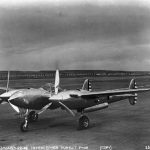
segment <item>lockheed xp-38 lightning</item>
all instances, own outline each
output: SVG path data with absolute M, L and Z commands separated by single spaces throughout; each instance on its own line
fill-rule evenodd
M 29 123 L 35 121 L 37 121 L 38 117 L 38 114 L 40 114 L 46 110 L 49 109 L 55 109 L 62 108 L 62 110 L 65 110 L 74 117 L 76 116 L 76 115 L 75 111 L 81 114 L 79 119 L 78 124 L 79 129 L 85 129 L 89 127 L 89 120 L 85 113 L 90 112 L 97 111 L 108 107 L 109 104 L 115 102 L 125 99 L 128 99 L 131 105 L 135 105 L 137 101 L 137 93 L 142 92 L 150 91 L 150 89 L 148 88 L 137 88 L 136 83 L 134 79 L 131 80 L 128 88 L 100 91 L 92 91 L 91 84 L 88 79 L 85 80 L 83 85 L 81 89 L 73 90 L 59 90 L 59 72 L 60 71 L 56 70 L 55 83 L 54 87 L 54 91 L 50 90 L 49 91 L 42 89 L 22 89 L 18 90 L 9 97 L 8 101 L 9 103 L 17 113 L 22 113 L 22 109 L 26 110 L 23 115 L 24 115 L 24 121 L 21 123 L 20 128 L 22 132 L 28 131 Z

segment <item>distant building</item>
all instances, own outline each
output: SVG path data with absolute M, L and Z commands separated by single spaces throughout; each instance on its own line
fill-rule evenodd
M 60 77 L 63 78 L 70 78 L 87 77 L 94 77 L 117 76 L 150 76 L 150 72 L 146 72 L 138 71 L 134 72 L 128 71 L 120 71 L 102 70 L 61 70 L 60 73 Z M 55 71 L 11 71 L 10 74 L 10 80 L 23 79 L 45 79 L 54 78 L 55 76 Z M 6 80 L 8 75 L 8 71 L 0 71 L 0 80 Z

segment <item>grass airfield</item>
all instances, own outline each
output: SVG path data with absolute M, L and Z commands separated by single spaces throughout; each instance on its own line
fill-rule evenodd
M 4 148 L 9 146 L 26 148 L 35 150 L 47 149 L 52 150 L 56 149 L 65 150 L 79 150 L 77 149 L 83 150 L 88 148 L 88 150 L 100 150 L 100 146 L 111 146 L 113 150 L 145 150 L 150 144 L 150 92 L 139 94 L 138 102 L 135 106 L 131 106 L 127 100 L 126 100 L 111 104 L 108 108 L 96 112 L 88 113 L 87 115 L 90 120 L 90 128 L 86 130 L 77 130 L 78 117 L 74 118 L 65 111 L 59 109 L 53 111 L 49 110 L 40 115 L 38 122 L 29 124 L 29 131 L 26 133 L 22 133 L 20 130 L 20 124 L 22 121 L 22 119 L 17 118 L 14 111 L 8 104 L 0 105 L 0 150 Z M 118 78 L 113 79 L 109 78 L 91 78 L 93 90 L 104 90 L 116 88 L 121 88 L 128 87 L 130 80 L 129 78 Z M 54 79 L 46 80 L 39 79 L 35 80 L 22 80 L 10 81 L 10 88 L 18 88 L 39 87 L 43 85 L 48 82 L 54 82 Z M 65 89 L 72 89 L 81 88 L 84 80 L 84 78 L 61 78 L 61 87 Z M 150 87 L 150 78 L 145 77 L 141 77 L 136 80 L 138 86 L 145 86 Z M 0 81 L 0 86 L 6 86 L 6 81 Z

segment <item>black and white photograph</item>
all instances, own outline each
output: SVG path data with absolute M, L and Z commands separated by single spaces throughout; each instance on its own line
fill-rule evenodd
M 44 0 L 0 0 L 0 150 L 150 150 L 150 0 Z

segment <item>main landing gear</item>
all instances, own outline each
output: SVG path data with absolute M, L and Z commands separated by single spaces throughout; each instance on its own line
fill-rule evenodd
M 77 112 L 81 114 L 78 121 L 78 130 L 83 130 L 89 128 L 90 124 L 89 118 L 85 115 L 84 114 L 84 109 L 78 109 Z
M 34 122 L 38 120 L 38 115 L 35 111 L 31 111 L 30 114 L 28 110 L 27 110 L 24 116 L 25 116 L 24 120 L 21 124 L 20 126 L 20 130 L 23 132 L 27 132 L 28 131 L 29 123 Z M 89 128 L 90 122 L 88 117 L 83 114 L 83 112 L 81 112 L 81 115 L 78 121 L 78 129 L 81 130 Z
M 21 123 L 20 128 L 21 131 L 23 132 L 27 132 L 28 130 L 29 122 L 34 122 L 38 120 L 38 114 L 34 111 L 30 111 L 32 112 L 28 113 L 28 109 L 25 115 L 25 120 Z
M 90 124 L 88 117 L 84 115 L 81 115 L 80 119 L 79 117 L 79 123 L 78 121 L 79 124 L 78 129 L 81 130 L 89 128 L 89 124 Z

